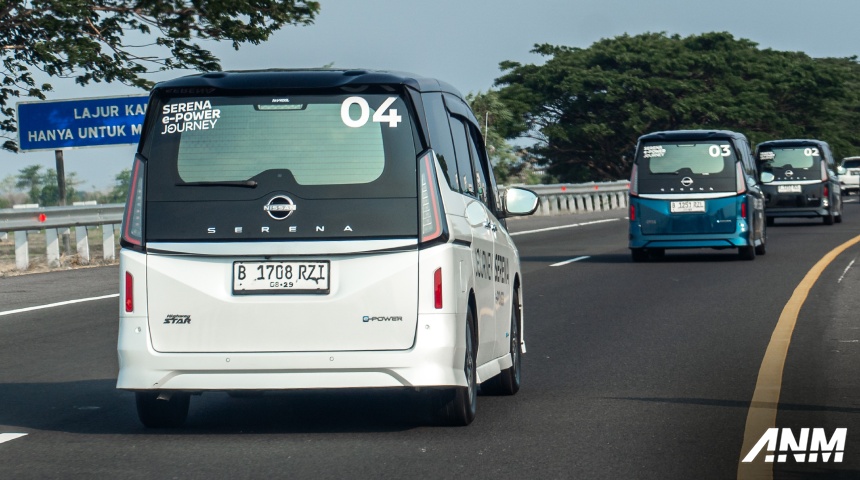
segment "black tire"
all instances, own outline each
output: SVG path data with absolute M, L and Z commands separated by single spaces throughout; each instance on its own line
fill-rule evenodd
M 518 291 L 515 290 L 513 294 L 514 301 L 511 319 L 509 350 L 512 361 L 512 366 L 502 371 L 495 377 L 481 384 L 481 392 L 492 395 L 514 395 L 519 391 L 521 379 L 521 360 L 520 311 Z
M 739 247 L 738 251 L 739 259 L 744 260 L 750 261 L 755 259 L 756 255 L 756 247 L 752 246 L 746 246 L 744 247 Z
M 835 222 L 838 223 L 842 223 L 843 219 L 843 213 L 844 212 L 840 211 L 838 216 L 835 217 Z
M 470 308 L 466 320 L 466 335 L 465 339 L 466 345 L 464 361 L 464 371 L 468 385 L 464 387 L 456 387 L 437 392 L 439 403 L 438 418 L 441 424 L 456 426 L 467 426 L 474 420 L 476 414 L 477 394 L 476 352 L 475 339 L 473 334 L 474 322 L 472 312 Z
M 648 249 L 649 257 L 652 259 L 663 259 L 665 256 L 665 249 L 663 248 L 658 248 L 654 249 Z
M 823 217 L 823 224 L 826 225 L 833 225 L 834 223 L 834 217 L 832 213 L 833 212 L 828 212 L 828 214 L 824 216 Z
M 755 247 L 755 255 L 765 255 L 767 251 L 766 249 L 767 235 L 767 230 L 766 225 L 763 230 L 761 240 L 761 244 Z
M 632 260 L 635 262 L 644 262 L 648 260 L 649 256 L 648 252 L 641 248 L 632 248 L 631 251 Z
M 767 226 L 774 226 L 775 224 L 775 217 L 767 217 L 766 222 Z
M 158 399 L 160 392 L 136 392 L 136 404 L 139 419 L 144 426 L 148 428 L 176 428 L 181 426 L 186 420 L 190 403 L 190 395 L 182 393 L 172 393 L 168 399 Z

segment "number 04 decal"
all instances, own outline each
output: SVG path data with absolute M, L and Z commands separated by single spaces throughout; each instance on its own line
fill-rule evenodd
M 349 97 L 342 103 L 341 110 L 341 114 L 342 120 L 346 126 L 353 128 L 359 128 L 365 125 L 370 117 L 370 108 L 368 103 L 363 97 Z M 402 121 L 402 117 L 398 114 L 396 109 L 388 109 L 396 101 L 397 97 L 388 97 L 373 114 L 372 121 L 378 123 L 388 123 L 388 127 L 395 127 Z M 350 115 L 350 109 L 352 105 L 357 105 L 360 109 L 360 115 L 357 119 L 353 119 Z M 385 113 L 387 109 L 389 113 Z

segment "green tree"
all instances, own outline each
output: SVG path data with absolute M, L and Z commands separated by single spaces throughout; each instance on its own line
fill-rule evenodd
M 50 77 L 71 78 L 83 86 L 93 82 L 120 82 L 145 89 L 152 84 L 143 76 L 152 71 L 183 69 L 210 71 L 221 69 L 218 60 L 212 53 L 195 42 L 199 40 L 230 41 L 236 50 L 243 43 L 260 44 L 285 25 L 306 25 L 312 23 L 320 8 L 318 2 L 303 0 L 135 0 L 8 0 L 0 3 L 0 56 L 4 77 L 0 86 L 0 132 L 5 139 L 3 149 L 18 151 L 13 137 L 17 129 L 12 100 L 18 97 L 46 98 L 45 93 L 53 90 L 50 84 L 37 85 L 33 70 L 42 71 Z
M 126 201 L 131 181 L 131 169 L 124 169 L 115 176 L 115 185 L 106 199 L 107 203 L 123 203 Z
M 18 175 L 16 177 L 16 188 L 20 189 L 26 192 L 31 203 L 39 203 L 39 200 L 42 188 L 44 184 L 44 178 L 41 172 L 41 165 L 31 165 L 20 170 Z
M 703 128 L 726 128 L 746 133 L 753 143 L 774 138 L 816 137 L 833 143 L 840 152 L 860 147 L 860 138 L 852 128 L 860 119 L 857 59 L 813 59 L 802 53 L 759 49 L 753 41 L 735 38 L 729 33 L 710 33 L 682 38 L 660 32 L 602 40 L 585 49 L 540 44 L 532 51 L 547 58 L 543 65 L 502 62 L 499 95 L 514 115 L 510 122 L 497 126 L 506 137 L 523 136 L 537 142 L 531 150 L 562 181 L 610 180 L 628 178 L 637 137 L 650 131 Z
M 485 93 L 470 94 L 465 98 L 481 124 L 487 151 L 498 183 L 509 183 L 513 177 L 517 176 L 521 168 L 521 163 L 513 148 L 502 135 L 500 131 L 495 128 L 496 124 L 502 122 L 508 124 L 513 120 L 513 114 L 504 102 L 500 99 L 497 91 L 490 90 Z
M 38 196 L 38 203 L 42 206 L 55 206 L 59 205 L 59 190 L 57 176 L 57 171 L 54 169 L 48 169 L 46 173 L 42 176 L 42 187 Z M 70 172 L 65 177 L 65 186 L 66 198 L 69 205 L 77 195 L 76 186 L 81 183 L 77 178 L 77 172 Z

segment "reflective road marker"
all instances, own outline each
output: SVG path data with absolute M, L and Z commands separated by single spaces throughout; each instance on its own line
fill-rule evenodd
M 777 412 L 784 366 L 792 334 L 800 311 L 811 289 L 828 265 L 848 248 L 860 242 L 859 235 L 830 251 L 812 267 L 796 288 L 782 311 L 765 353 L 759 372 L 754 393 L 748 410 L 737 476 L 738 480 L 751 479 L 773 479 L 773 464 L 759 459 L 751 463 L 744 463 L 740 461 L 753 447 L 759 438 L 770 428 L 774 428 Z

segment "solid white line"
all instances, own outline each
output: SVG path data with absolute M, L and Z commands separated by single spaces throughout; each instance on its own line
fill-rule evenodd
M 0 433 L 0 444 L 28 435 L 25 433 Z
M 14 314 L 43 309 L 68 305 L 78 303 L 119 297 L 119 293 L 101 296 L 79 299 L 60 302 L 38 306 L 28 307 L 19 309 L 0 312 L 0 316 L 10 315 Z
M 550 265 L 552 267 L 554 267 L 563 266 L 571 263 L 580 261 L 585 259 L 592 258 L 589 256 L 583 256 L 571 259 L 565 261 Z
M 609 219 L 599 220 L 574 224 L 552 227 L 520 232 L 510 233 L 511 236 L 523 235 L 527 234 L 543 232 L 556 230 L 590 225 L 609 222 L 619 221 L 619 218 Z
M 841 283 L 848 271 L 853 265 L 855 262 L 856 258 L 850 262 L 843 272 L 843 273 L 838 280 L 837 284 L 838 283 Z

